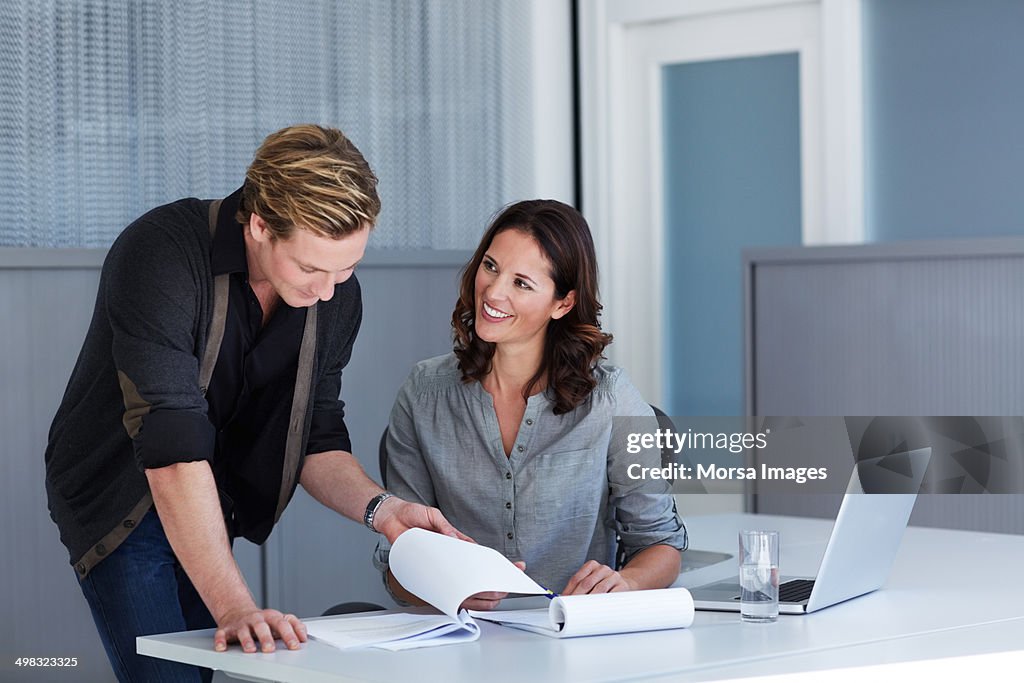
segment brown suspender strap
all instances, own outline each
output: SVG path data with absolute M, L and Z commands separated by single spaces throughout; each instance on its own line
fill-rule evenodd
M 295 480 L 302 451 L 306 412 L 312 388 L 313 374 L 317 341 L 317 305 L 315 304 L 306 309 L 306 318 L 300 350 L 286 443 L 281 485 L 275 519 L 275 523 L 280 517 L 289 501 L 295 485 Z
M 225 329 L 229 297 L 230 274 L 225 273 L 215 277 L 214 284 L 214 306 L 212 319 L 206 345 L 200 366 L 199 377 L 199 384 L 202 395 L 206 395 L 223 339 Z M 209 211 L 209 224 L 211 236 L 216 232 L 218 213 L 223 200 L 216 200 L 211 203 Z

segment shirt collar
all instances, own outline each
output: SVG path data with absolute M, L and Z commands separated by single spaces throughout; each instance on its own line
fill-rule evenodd
M 217 227 L 213 240 L 211 256 L 211 269 L 214 276 L 227 273 L 248 273 L 244 238 L 242 225 L 237 222 L 236 215 L 241 200 L 242 188 L 240 188 L 223 200 L 218 212 Z

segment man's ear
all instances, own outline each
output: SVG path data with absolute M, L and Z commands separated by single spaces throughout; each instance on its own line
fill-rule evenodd
M 255 213 L 251 213 L 248 225 L 248 229 L 252 238 L 257 242 L 262 243 L 270 242 L 273 238 L 273 234 L 270 229 L 265 220 Z
M 561 318 L 568 314 L 572 309 L 575 306 L 577 293 L 576 290 L 571 290 L 564 298 L 559 301 L 551 315 L 551 318 L 556 320 Z

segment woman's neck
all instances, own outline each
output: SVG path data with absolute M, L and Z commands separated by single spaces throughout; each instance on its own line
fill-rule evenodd
M 498 345 L 492 358 L 490 372 L 483 378 L 483 387 L 494 396 L 503 396 L 522 395 L 525 387 L 534 376 L 540 366 L 543 352 L 542 345 L 535 348 L 510 348 L 506 345 Z M 543 377 L 532 389 L 532 394 L 538 393 L 544 389 Z

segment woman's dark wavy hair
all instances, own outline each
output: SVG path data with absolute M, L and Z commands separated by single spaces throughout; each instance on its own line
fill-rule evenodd
M 555 200 L 527 200 L 507 206 L 491 223 L 472 258 L 462 271 L 459 295 L 452 317 L 454 351 L 459 361 L 463 382 L 480 381 L 490 370 L 496 344 L 479 339 L 475 333 L 475 278 L 486 251 L 498 233 L 511 229 L 518 230 L 534 238 L 551 264 L 556 298 L 562 299 L 572 290 L 576 290 L 576 303 L 569 313 L 559 319 L 549 321 L 541 364 L 524 389 L 524 398 L 528 398 L 539 381 L 547 376 L 547 388 L 554 402 L 553 414 L 563 414 L 571 411 L 587 399 L 596 385 L 593 372 L 612 336 L 601 331 L 599 318 L 602 307 L 599 301 L 597 267 L 594 244 L 587 222 L 576 209 Z

